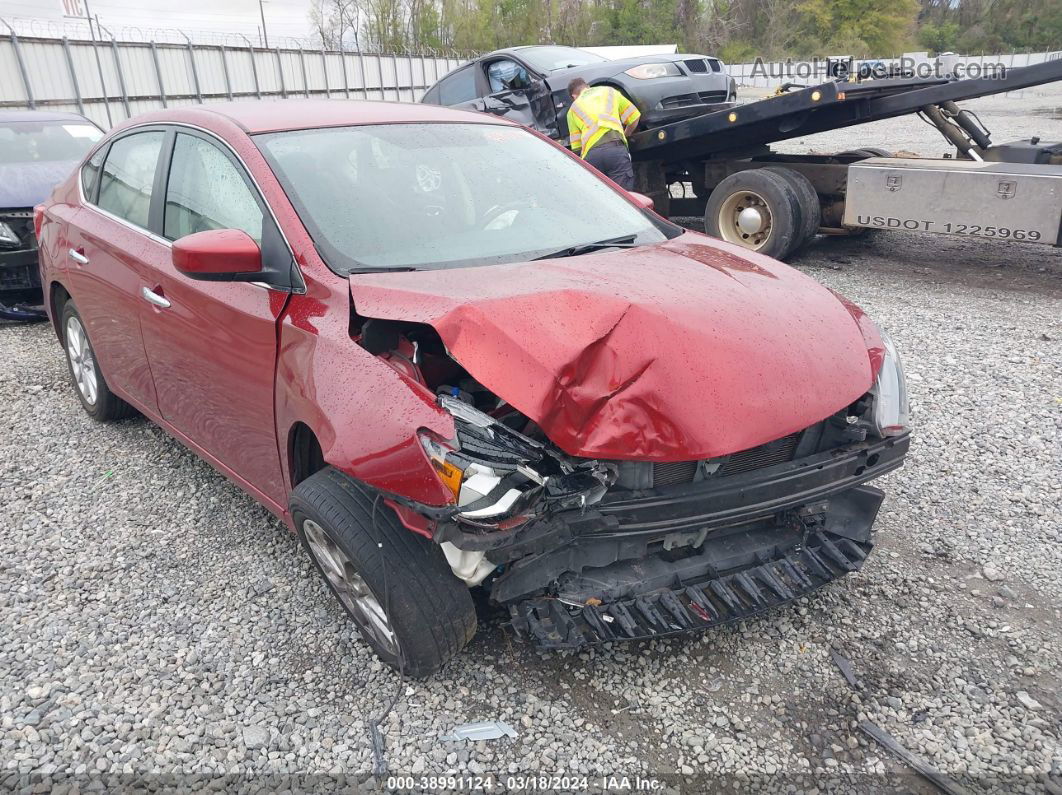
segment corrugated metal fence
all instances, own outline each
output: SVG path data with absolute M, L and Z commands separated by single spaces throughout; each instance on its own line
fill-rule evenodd
M 382 54 L 282 48 L 240 47 L 217 45 L 75 40 L 18 36 L 13 32 L 0 36 L 0 109 L 49 109 L 81 112 L 105 129 L 129 117 L 160 108 L 232 99 L 306 97 L 417 101 L 437 79 L 466 61 L 462 57 L 438 54 Z

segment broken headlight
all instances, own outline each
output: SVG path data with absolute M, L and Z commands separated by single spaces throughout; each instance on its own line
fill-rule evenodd
M 625 74 L 636 79 L 650 79 L 674 76 L 681 76 L 681 72 L 675 63 L 649 63 L 633 67 L 625 71 Z
M 901 360 L 894 343 L 887 333 L 879 327 L 879 332 L 884 345 L 884 358 L 871 392 L 874 397 L 873 408 L 873 421 L 878 434 L 883 437 L 899 435 L 909 429 L 910 410 L 905 376 Z
M 0 222 L 0 246 L 7 247 L 19 247 L 21 244 L 21 240 L 15 231 L 5 222 Z
M 455 519 L 466 524 L 491 529 L 511 529 L 547 511 L 588 506 L 599 501 L 613 480 L 612 470 L 597 462 L 572 459 L 546 445 L 532 439 L 456 397 L 441 395 L 438 403 L 453 416 L 456 430 L 455 439 L 445 440 L 421 431 L 420 440 L 442 483 L 453 493 L 457 507 Z

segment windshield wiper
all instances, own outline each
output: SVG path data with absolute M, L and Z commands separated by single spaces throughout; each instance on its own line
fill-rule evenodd
M 555 252 L 534 258 L 534 260 L 540 260 L 556 258 L 576 256 L 607 248 L 630 248 L 635 247 L 636 234 L 631 234 L 585 244 L 570 246 Z
M 411 266 L 366 266 L 368 267 L 350 269 L 346 271 L 346 275 L 368 274 L 382 272 L 413 272 L 421 269 Z

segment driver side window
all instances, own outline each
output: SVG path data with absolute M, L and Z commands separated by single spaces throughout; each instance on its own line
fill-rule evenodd
M 487 68 L 487 74 L 491 93 L 497 93 L 505 91 L 525 89 L 531 87 L 531 78 L 525 67 L 511 60 L 504 59 L 490 63 Z

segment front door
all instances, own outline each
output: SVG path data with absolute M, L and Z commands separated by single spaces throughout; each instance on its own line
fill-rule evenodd
M 559 137 L 557 114 L 550 91 L 543 80 L 532 75 L 524 65 L 512 59 L 504 58 L 486 63 L 485 72 L 489 93 L 484 99 L 482 110 L 525 125 L 555 139 Z
M 212 282 L 187 278 L 168 262 L 149 269 L 144 282 L 145 298 L 140 305 L 141 323 L 162 416 L 177 430 L 269 500 L 283 507 L 286 499 L 274 422 L 274 381 L 277 337 L 276 324 L 289 294 L 246 282 Z M 180 131 L 175 133 L 168 165 L 162 223 L 162 236 L 171 241 L 195 232 L 224 228 L 241 229 L 261 244 L 264 236 L 277 236 L 273 222 L 238 161 L 212 136 Z

